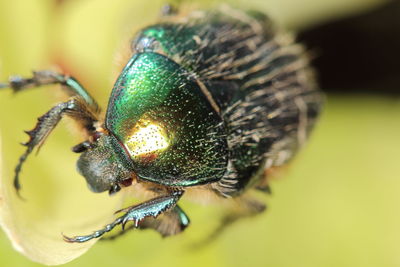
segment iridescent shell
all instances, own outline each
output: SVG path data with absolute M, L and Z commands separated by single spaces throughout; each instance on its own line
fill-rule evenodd
M 200 89 L 196 81 L 190 78 L 190 74 L 178 64 L 167 57 L 157 53 L 148 52 L 135 54 L 126 66 L 115 85 L 111 95 L 106 118 L 106 127 L 124 146 L 133 163 L 133 169 L 140 178 L 167 185 L 188 186 L 215 181 L 221 178 L 226 169 L 228 153 L 225 130 L 220 116 L 214 109 Z

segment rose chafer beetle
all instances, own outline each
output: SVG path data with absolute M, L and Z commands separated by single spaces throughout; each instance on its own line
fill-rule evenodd
M 288 162 L 306 139 L 318 116 L 321 106 L 321 94 L 316 86 L 308 59 L 302 46 L 294 43 L 291 37 L 276 30 L 267 17 L 257 12 L 243 12 L 224 6 L 212 11 L 196 11 L 186 16 L 170 13 L 163 16 L 160 23 L 141 30 L 131 44 L 131 57 L 117 79 L 111 94 L 105 118 L 100 118 L 100 108 L 92 96 L 72 77 L 51 71 L 36 71 L 31 78 L 11 77 L 7 83 L 1 83 L 0 88 L 10 88 L 15 92 L 21 92 L 28 88 L 51 84 L 60 84 L 71 95 L 67 101 L 57 104 L 39 119 L 34 129 L 26 132 L 30 138 L 15 170 L 14 186 L 20 190 L 19 176 L 23 163 L 34 149 L 40 147 L 57 124 L 66 115 L 77 121 L 88 136 L 87 140 L 73 147 L 73 151 L 81 154 L 77 163 L 77 170 L 86 180 L 92 191 L 116 193 L 123 187 L 140 185 L 140 189 L 151 193 L 154 197 L 140 204 L 121 210 L 124 214 L 102 229 L 86 236 L 64 237 L 68 242 L 84 242 L 101 236 L 119 224 L 123 227 L 129 221 L 133 221 L 135 227 L 153 228 L 165 236 L 178 233 L 188 226 L 190 220 L 177 203 L 184 194 L 194 189 L 223 198 L 233 198 L 240 199 L 244 192 L 252 188 L 268 190 L 267 178 L 270 170 L 281 166 Z M 260 212 L 265 205 L 255 201 L 245 202 L 249 210 Z

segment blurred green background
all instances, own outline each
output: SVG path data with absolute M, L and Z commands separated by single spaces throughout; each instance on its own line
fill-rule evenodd
M 239 221 L 224 231 L 215 241 L 205 245 L 199 245 L 217 226 L 223 208 L 216 206 L 202 206 L 185 200 L 182 205 L 192 219 L 192 225 L 181 235 L 164 240 L 152 231 L 132 232 L 113 242 L 98 242 L 85 254 L 65 266 L 164 266 L 308 266 L 400 266 L 400 166 L 398 162 L 400 153 L 400 97 L 363 92 L 362 88 L 356 88 L 358 93 L 328 93 L 325 109 L 308 145 L 297 157 L 287 174 L 272 182 L 272 196 L 262 197 L 268 204 L 268 211 L 258 216 Z M 121 42 L 126 41 L 136 29 L 155 21 L 163 1 L 110 0 L 0 0 L 0 79 L 4 80 L 12 74 L 29 75 L 31 70 L 47 68 L 55 64 L 76 76 L 105 108 L 112 83 L 118 70 L 114 65 Z M 92 199 L 86 204 L 72 198 L 62 205 L 74 209 L 81 205 L 87 205 L 86 210 L 102 210 L 101 205 L 109 200 L 107 196 L 98 197 L 88 191 L 83 180 L 74 170 L 76 155 L 70 152 L 70 147 L 81 139 L 72 133 L 68 124 L 63 124 L 50 138 L 38 157 L 34 157 L 24 168 L 24 190 L 35 207 L 32 212 L 32 220 L 45 217 L 48 222 L 58 216 L 56 200 L 63 188 L 66 195 L 75 195 L 78 189 Z M 385 2 L 377 0 L 348 0 L 344 1 L 290 0 L 229 1 L 235 5 L 258 9 L 270 14 L 284 27 L 296 31 L 338 18 L 365 11 Z M 18 157 L 23 150 L 17 143 L 27 139 L 22 131 L 33 127 L 37 117 L 47 111 L 58 98 L 52 89 L 29 91 L 15 97 L 9 92 L 0 92 L 0 132 L 3 149 L 4 172 L 11 173 Z M 15 251 L 4 233 L 0 231 L 0 266 L 40 266 Z M 199 5 L 210 6 L 218 1 L 199 1 Z M 64 211 L 69 216 L 78 216 L 70 211 Z M 43 193 L 34 195 L 30 188 Z

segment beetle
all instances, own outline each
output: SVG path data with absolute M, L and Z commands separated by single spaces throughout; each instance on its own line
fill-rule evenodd
M 69 93 L 70 99 L 56 105 L 39 118 L 33 130 L 25 132 L 31 137 L 25 144 L 26 148 L 15 169 L 14 185 L 18 193 L 20 187 L 19 176 L 24 162 L 35 148 L 39 148 L 64 115 L 70 117 L 81 125 L 88 138 L 72 148 L 73 152 L 80 153 L 76 169 L 86 180 L 89 187 L 93 192 L 115 194 L 123 187 L 141 185 L 140 189 L 150 192 L 154 197 L 142 203 L 120 210 L 124 214 L 102 229 L 87 235 L 63 238 L 69 242 L 83 242 L 100 237 L 120 224 L 123 228 L 128 221 L 133 221 L 136 228 L 153 228 L 165 236 L 181 233 L 189 224 L 189 218 L 177 203 L 185 193 L 193 189 L 200 189 L 221 198 L 238 198 L 252 188 L 268 191 L 268 174 L 270 170 L 285 165 L 305 142 L 321 110 L 322 97 L 317 85 L 304 48 L 298 44 L 287 34 L 280 32 L 264 14 L 250 11 L 244 12 L 223 5 L 218 10 L 196 11 L 184 16 L 168 10 L 157 24 L 142 29 L 131 42 L 131 56 L 115 83 L 110 96 L 105 118 L 101 117 L 99 107 L 95 100 L 76 79 L 65 74 L 47 70 L 33 72 L 32 77 L 25 78 L 14 76 L 4 83 L 0 83 L 0 88 L 10 88 L 15 92 L 21 92 L 28 88 L 58 83 Z M 256 201 L 246 203 L 248 209 L 261 212 L 265 205 Z

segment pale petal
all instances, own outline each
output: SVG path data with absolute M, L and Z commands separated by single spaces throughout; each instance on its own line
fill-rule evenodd
M 96 195 L 90 192 L 80 183 L 76 185 L 61 180 L 65 175 L 61 173 L 56 185 L 42 185 L 36 181 L 36 187 L 32 187 L 30 182 L 25 182 L 22 192 L 25 201 L 18 198 L 12 185 L 12 174 L 3 165 L 2 157 L 0 159 L 0 224 L 10 239 L 15 249 L 34 261 L 49 265 L 63 264 L 81 255 L 94 244 L 95 240 L 82 244 L 73 244 L 63 241 L 62 232 L 68 235 L 87 234 L 109 222 L 112 218 L 113 211 L 119 206 L 120 202 L 119 198 L 111 198 L 106 195 Z M 34 179 L 37 177 L 27 177 L 23 175 L 24 180 Z M 30 171 L 31 174 L 36 172 Z

